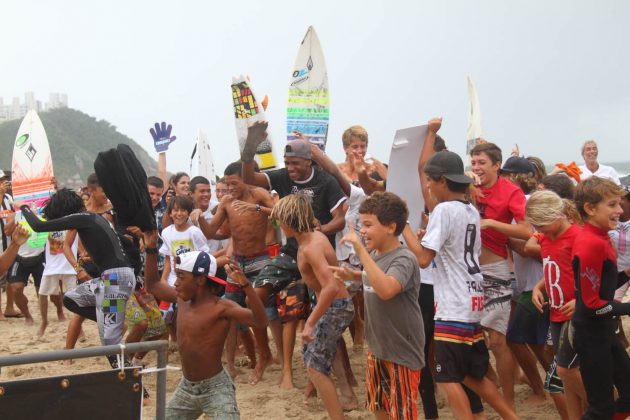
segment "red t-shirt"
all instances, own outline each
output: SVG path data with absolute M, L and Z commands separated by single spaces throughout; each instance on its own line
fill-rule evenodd
M 556 240 L 552 240 L 548 237 L 544 235 L 540 235 L 539 240 L 545 280 L 545 287 L 549 298 L 550 308 L 550 320 L 556 322 L 563 322 L 570 319 L 562 314 L 559 310 L 562 306 L 575 298 L 575 291 L 574 276 L 572 264 L 572 258 L 573 246 L 575 239 L 581 232 L 582 228 L 577 225 L 573 225 Z
M 509 224 L 514 220 L 518 222 L 524 219 L 526 199 L 522 190 L 516 185 L 504 178 L 500 177 L 491 188 L 479 188 L 483 196 L 478 199 L 477 204 L 481 219 L 490 219 Z M 508 240 L 507 236 L 493 229 L 481 229 L 481 236 L 482 245 L 503 258 L 507 258 L 507 250 L 506 248 Z

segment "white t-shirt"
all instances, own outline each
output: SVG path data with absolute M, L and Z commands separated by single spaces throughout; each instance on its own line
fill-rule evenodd
M 343 261 L 349 258 L 349 262 L 354 265 L 360 265 L 360 260 L 356 255 L 353 246 L 347 243 L 340 243 L 340 240 L 349 232 L 349 222 L 352 222 L 358 234 L 360 228 L 359 209 L 360 205 L 365 201 L 367 197 L 363 189 L 351 184 L 350 196 L 347 201 L 348 206 L 348 210 L 345 215 L 346 224 L 343 230 L 337 232 L 335 236 L 337 261 Z
M 195 251 L 202 251 L 209 252 L 207 240 L 200 229 L 191 225 L 183 232 L 177 231 L 174 225 L 170 225 L 163 230 L 161 235 L 163 242 L 159 252 L 164 255 L 170 257 L 171 270 L 168 277 L 168 282 L 172 287 L 175 283 L 176 278 L 175 269 L 175 257 L 188 252 Z
M 229 239 L 221 240 L 210 239 L 207 240 L 208 248 L 208 253 L 212 254 L 226 247 Z M 218 206 L 219 202 L 215 201 L 211 201 L 209 204 L 208 209 L 204 212 L 202 214 L 206 221 L 210 223 L 213 217 L 212 211 Z
M 65 256 L 63 252 L 63 247 L 66 237 L 66 231 L 55 231 L 53 232 L 49 232 L 47 241 L 45 247 L 45 256 L 46 260 L 43 275 L 75 275 L 76 273 L 74 269 Z M 74 256 L 77 256 L 78 244 L 78 235 L 76 235 L 71 248 Z
M 617 173 L 614 168 L 604 165 L 600 164 L 596 172 L 592 172 L 584 165 L 580 165 L 579 168 L 582 172 L 580 176 L 580 180 L 584 180 L 592 176 L 595 176 L 612 180 L 618 185 L 620 185 L 620 181 Z
M 543 276 L 543 266 L 542 262 L 534 258 L 528 257 L 524 257 L 513 251 L 514 272 L 516 280 L 516 290 L 513 296 L 513 300 L 516 300 L 521 293 L 525 291 L 526 292 L 532 291 L 534 287 L 540 280 Z M 526 199 L 528 201 L 531 195 L 526 195 Z M 512 224 L 518 223 L 513 219 Z
M 436 264 L 435 261 L 432 260 L 430 264 L 427 268 L 420 268 L 421 283 L 424 284 L 432 285 L 434 284 L 434 280 Z
M 609 231 L 609 235 L 617 252 L 617 265 L 618 271 L 621 271 L 630 268 L 630 220 L 625 222 L 619 222 L 615 230 Z
M 429 220 L 426 233 L 422 240 L 422 246 L 435 251 L 434 292 L 436 307 L 435 319 L 440 320 L 473 323 L 480 322 L 483 310 L 483 301 L 482 276 L 479 263 L 479 257 L 481 250 L 480 225 L 480 217 L 478 212 L 469 202 L 455 201 L 446 201 L 438 204 L 434 209 Z

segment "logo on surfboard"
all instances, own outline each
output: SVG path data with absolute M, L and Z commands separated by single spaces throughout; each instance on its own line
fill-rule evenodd
M 24 147 L 26 143 L 29 138 L 29 134 L 23 134 L 16 140 L 15 145 L 19 148 L 20 148 Z

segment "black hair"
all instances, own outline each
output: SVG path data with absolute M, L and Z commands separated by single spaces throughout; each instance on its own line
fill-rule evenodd
M 236 175 L 241 176 L 242 168 L 242 162 L 240 161 L 236 161 L 231 163 L 225 168 L 224 172 L 224 176 Z
M 450 192 L 457 193 L 467 193 L 470 187 L 470 184 L 462 183 L 458 183 L 445 178 L 447 187 Z M 442 176 L 438 176 L 432 175 L 429 173 L 425 174 L 430 177 L 434 182 L 439 182 Z
M 208 179 L 202 176 L 194 176 L 190 181 L 190 185 L 189 185 L 191 193 L 192 192 L 194 192 L 197 185 L 210 185 L 210 183 Z
M 447 149 L 445 142 L 445 141 L 442 137 L 437 134 L 436 134 L 433 148 L 436 153 Z
M 150 176 L 148 177 L 147 178 L 147 185 L 149 185 L 158 188 L 164 188 L 164 184 L 161 178 L 154 176 Z
M 48 220 L 54 220 L 68 215 L 85 211 L 84 203 L 81 197 L 75 192 L 66 188 L 61 188 L 47 201 L 45 206 L 43 209 L 43 215 Z
M 193 210 L 194 205 L 192 199 L 187 196 L 179 195 L 174 197 L 173 197 L 168 205 L 167 210 L 167 214 L 171 215 L 170 214 L 174 208 L 176 206 L 187 211 L 191 213 Z
M 550 190 L 558 194 L 561 198 L 566 199 L 573 200 L 575 195 L 575 187 L 572 180 L 564 173 L 557 173 L 559 174 L 549 175 L 543 178 L 541 182 L 545 189 Z
M 87 178 L 87 185 L 90 186 L 96 187 L 100 186 L 96 173 L 91 173 Z
M 371 214 L 376 216 L 380 224 L 385 225 L 392 223 L 396 223 L 396 228 L 394 233 L 396 236 L 400 235 L 405 227 L 409 213 L 406 203 L 399 197 L 393 193 L 389 192 L 375 192 L 364 201 L 359 208 L 359 214 Z

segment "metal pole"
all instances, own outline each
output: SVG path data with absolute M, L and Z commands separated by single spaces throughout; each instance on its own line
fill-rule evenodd
M 25 354 L 5 356 L 0 357 L 0 367 L 62 360 L 94 357 L 111 355 L 121 353 L 121 349 L 119 345 L 110 345 L 108 346 L 90 347 L 86 348 L 54 351 L 49 352 Z M 166 351 L 168 347 L 168 342 L 163 340 L 158 341 L 151 341 L 135 343 L 130 343 L 125 345 L 125 353 L 132 352 L 158 351 L 162 350 Z
M 165 369 L 163 370 L 158 370 L 157 374 L 156 395 L 156 420 L 165 420 L 166 391 L 166 368 L 168 360 L 168 341 L 162 341 L 160 343 L 166 343 L 157 350 L 157 363 L 158 369 Z

